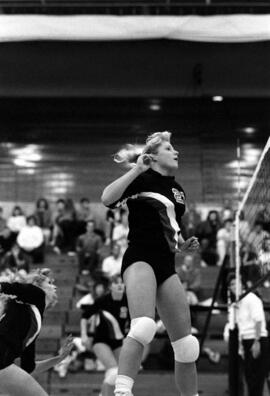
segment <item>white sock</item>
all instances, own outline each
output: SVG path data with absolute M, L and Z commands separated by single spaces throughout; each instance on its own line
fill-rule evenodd
M 134 380 L 130 377 L 123 375 L 117 375 L 116 381 L 115 384 L 115 393 L 119 391 L 126 392 L 131 392 L 134 382 Z

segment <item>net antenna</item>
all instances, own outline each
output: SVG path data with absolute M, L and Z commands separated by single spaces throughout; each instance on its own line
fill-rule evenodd
M 260 157 L 257 165 L 243 198 L 239 204 L 235 219 L 235 266 L 236 288 L 236 302 L 241 299 L 240 292 L 241 249 L 242 244 L 247 244 L 247 248 L 251 250 L 253 254 L 257 257 L 257 261 L 261 268 L 262 276 L 270 272 L 270 252 L 264 251 L 265 247 L 265 241 L 269 239 L 270 235 L 270 136 L 267 142 Z

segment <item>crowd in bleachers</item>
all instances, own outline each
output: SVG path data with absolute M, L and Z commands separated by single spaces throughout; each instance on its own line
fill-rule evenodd
M 11 213 L 6 215 L 5 210 L 0 207 L 0 268 L 2 277 L 8 271 L 24 271 L 28 272 L 30 268 L 46 261 L 46 252 L 50 251 L 59 256 L 66 254 L 70 256 L 76 256 L 78 260 L 78 275 L 74 281 L 75 287 L 76 307 L 79 311 L 81 304 L 92 304 L 96 297 L 106 292 L 109 281 L 113 276 L 120 273 L 122 257 L 127 246 L 128 226 L 127 218 L 128 214 L 125 208 L 107 211 L 103 219 L 97 219 L 91 208 L 91 201 L 87 198 L 83 198 L 76 204 L 70 199 L 58 199 L 55 204 L 49 203 L 47 199 L 41 198 L 36 201 L 34 210 L 30 213 L 26 213 L 23 207 L 15 205 Z M 185 239 L 195 234 L 200 242 L 200 249 L 195 253 L 178 253 L 176 259 L 176 270 L 186 291 L 188 301 L 190 305 L 205 304 L 205 298 L 201 273 L 202 269 L 209 267 L 220 267 L 225 261 L 225 266 L 230 266 L 230 244 L 232 236 L 234 220 L 234 210 L 230 202 L 226 201 L 220 210 L 210 210 L 204 214 L 191 204 L 183 218 L 182 233 Z M 250 285 L 261 276 L 260 264 L 269 262 L 270 248 L 270 212 L 265 206 L 260 208 L 252 229 L 243 217 L 241 223 L 242 240 L 241 255 L 243 275 Z M 77 341 L 75 351 L 69 361 L 70 368 L 76 370 L 90 360 L 92 369 L 94 360 L 92 355 L 86 352 L 84 347 Z M 219 362 L 219 356 L 209 348 L 205 348 L 205 352 L 213 362 Z M 196 319 L 192 310 L 193 331 L 197 334 Z M 62 376 L 66 371 L 62 365 L 59 372 Z

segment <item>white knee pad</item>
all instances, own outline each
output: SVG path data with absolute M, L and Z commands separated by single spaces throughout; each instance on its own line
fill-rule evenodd
M 106 383 L 112 386 L 116 385 L 115 384 L 116 379 L 118 372 L 118 367 L 113 367 L 107 370 L 106 370 L 105 374 L 104 383 Z
M 151 318 L 147 317 L 140 317 L 131 320 L 131 327 L 128 336 L 134 339 L 140 343 L 144 346 L 150 343 L 154 337 L 156 330 L 157 326 L 155 321 Z
M 174 351 L 174 356 L 176 361 L 183 363 L 190 363 L 194 362 L 198 359 L 199 355 L 199 344 L 198 339 L 191 334 L 187 336 L 177 340 L 171 343 Z

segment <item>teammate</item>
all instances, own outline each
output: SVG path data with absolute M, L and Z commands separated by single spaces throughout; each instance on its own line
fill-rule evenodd
M 120 275 L 116 275 L 111 278 L 110 292 L 96 299 L 92 305 L 82 305 L 81 307 L 83 310 L 81 322 L 81 338 L 83 344 L 89 351 L 93 345 L 93 351 L 97 357 L 106 368 L 104 381 L 102 387 L 102 396 L 109 396 L 113 395 L 113 390 L 118 368 L 118 362 L 120 350 L 125 336 L 129 327 L 130 322 L 124 284 Z M 96 314 L 97 325 L 93 335 L 88 336 L 88 320 Z
M 197 374 L 195 362 L 199 355 L 199 346 L 198 341 L 191 333 L 190 313 L 184 290 L 174 268 L 175 253 L 179 250 L 196 250 L 199 246 L 197 238 L 192 237 L 184 241 L 181 235 L 180 226 L 181 218 L 184 213 L 186 196 L 182 188 L 175 180 L 174 176 L 178 168 L 178 158 L 179 154 L 170 143 L 171 132 L 156 132 L 148 137 L 140 155 L 136 154 L 137 148 L 130 145 L 119 151 L 115 158 L 116 162 L 129 163 L 134 162 L 132 168 L 105 188 L 102 195 L 102 203 L 110 208 L 118 207 L 126 203 L 129 211 L 129 244 L 123 258 L 122 273 L 126 288 L 129 310 L 131 318 L 131 327 L 121 350 L 119 362 L 119 371 L 116 381 L 115 396 L 131 396 L 134 381 L 139 369 L 143 352 L 144 346 L 150 343 L 156 333 L 156 324 L 154 320 L 156 305 L 160 317 L 168 333 L 174 351 L 176 384 L 182 396 L 198 396 L 197 383 Z
M 35 362 L 35 341 L 41 329 L 43 315 L 45 308 L 55 303 L 57 298 L 56 292 L 56 288 L 51 279 L 47 270 L 34 270 L 27 275 L 20 277 L 20 281 L 0 282 L 0 393 L 4 392 L 11 396 L 47 396 L 47 394 L 39 384 L 29 373 L 38 373 L 49 369 L 58 363 L 68 355 L 72 346 L 72 340 L 69 336 L 63 346 L 61 354 L 51 358 L 41 361 Z M 21 357 L 21 368 L 14 364 L 14 359 Z

